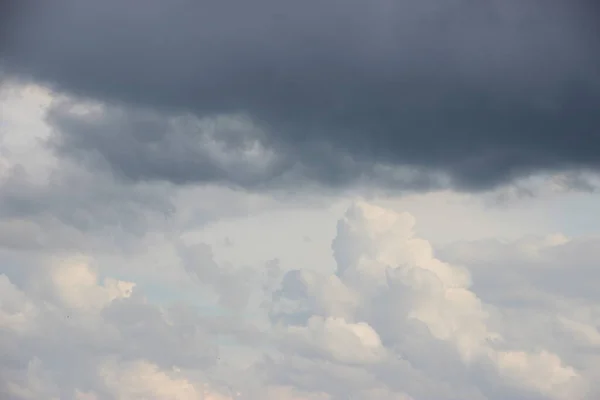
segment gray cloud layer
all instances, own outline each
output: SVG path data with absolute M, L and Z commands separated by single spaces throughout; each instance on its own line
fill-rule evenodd
M 64 133 L 72 125 L 57 124 L 63 135 L 63 151 L 84 150 L 99 153 L 115 169 L 134 180 L 163 179 L 182 183 L 198 181 L 223 181 L 245 186 L 258 186 L 287 173 L 330 185 L 344 185 L 358 178 L 380 176 L 377 168 L 405 166 L 429 173 L 445 172 L 456 188 L 483 189 L 541 170 L 600 168 L 600 136 L 600 71 L 596 22 L 599 8 L 591 2 L 558 0 L 546 1 L 388 1 L 252 1 L 146 1 L 143 7 L 131 0 L 80 1 L 62 0 L 15 8 L 0 48 L 3 70 L 44 81 L 61 90 L 115 104 L 150 108 L 162 114 L 177 115 L 190 112 L 199 117 L 236 113 L 247 115 L 261 130 L 260 143 L 280 157 L 265 170 L 232 172 L 196 148 L 186 149 L 199 162 L 186 164 L 169 152 L 158 162 L 156 156 L 125 163 L 127 154 L 140 154 L 150 136 L 172 134 L 158 121 L 146 128 L 135 125 L 135 132 L 109 115 L 101 125 L 114 140 L 100 143 L 89 122 L 74 133 Z M 411 178 L 408 184 L 423 188 L 438 184 L 423 178 Z M 386 176 L 382 180 L 389 184 L 407 184 Z

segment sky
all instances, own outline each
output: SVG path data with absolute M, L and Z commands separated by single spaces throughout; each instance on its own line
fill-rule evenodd
M 600 301 L 596 286 L 600 273 L 600 62 L 597 4 L 583 0 L 368 0 L 254 0 L 146 0 L 60 0 L 42 2 L 4 1 L 0 7 L 0 399 L 17 400 L 591 400 L 600 398 Z

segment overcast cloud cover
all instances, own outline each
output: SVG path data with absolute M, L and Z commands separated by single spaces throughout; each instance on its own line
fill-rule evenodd
M 597 5 L 582 0 L 396 1 L 147 0 L 143 4 L 129 0 L 2 1 L 0 14 L 0 398 L 10 400 L 588 400 L 600 399 L 600 298 L 596 286 L 600 258 L 600 157 L 600 55 L 598 51 Z
M 58 146 L 65 155 L 80 160 L 93 158 L 131 181 L 166 180 L 179 183 L 222 182 L 246 187 L 292 185 L 307 181 L 331 187 L 367 181 L 397 189 L 451 187 L 470 190 L 487 189 L 539 171 L 599 169 L 600 52 L 598 48 L 598 5 L 592 0 L 469 0 L 279 1 L 272 0 L 238 1 L 148 0 L 143 5 L 131 0 L 62 0 L 50 2 L 7 1 L 0 62 L 5 73 L 43 82 L 58 90 L 97 100 L 107 107 L 93 117 L 70 113 L 70 107 L 56 107 L 51 123 L 61 131 Z M 214 118 L 237 117 L 237 123 L 217 122 Z M 218 156 L 206 156 L 207 148 L 218 148 Z

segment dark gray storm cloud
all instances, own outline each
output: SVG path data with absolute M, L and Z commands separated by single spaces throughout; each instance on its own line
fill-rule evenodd
M 147 136 L 159 134 L 161 144 L 171 132 L 158 122 L 152 127 L 127 120 L 126 112 L 115 125 L 113 113 L 103 122 L 83 120 L 75 131 L 73 121 L 64 126 L 65 118 L 54 118 L 55 126 L 63 136 L 61 151 L 96 154 L 124 176 L 139 180 L 164 179 L 177 182 L 218 181 L 254 187 L 288 173 L 326 184 L 345 184 L 400 166 L 431 174 L 444 173 L 456 188 L 481 190 L 542 170 L 600 169 L 600 33 L 596 27 L 598 8 L 593 1 L 541 0 L 307 0 L 303 1 L 273 0 L 144 0 L 56 0 L 48 3 L 29 0 L 5 17 L 4 39 L 0 44 L 2 70 L 44 82 L 59 90 L 125 107 L 140 107 L 171 115 L 193 114 L 202 117 L 234 113 L 246 115 L 261 131 L 260 144 L 275 152 L 272 162 L 257 172 L 238 166 L 225 168 L 195 146 L 179 149 L 190 160 L 148 153 Z M 421 176 L 410 181 L 412 186 L 429 187 L 435 183 Z M 99 138 L 99 126 L 105 130 L 106 139 Z M 381 182 L 398 182 L 388 177 Z

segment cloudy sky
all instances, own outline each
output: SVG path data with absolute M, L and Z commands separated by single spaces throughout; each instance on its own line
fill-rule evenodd
M 590 0 L 250 0 L 52 0 L 3 1 L 0 10 L 0 398 L 10 400 L 587 400 L 600 399 L 600 157 L 600 7 Z

